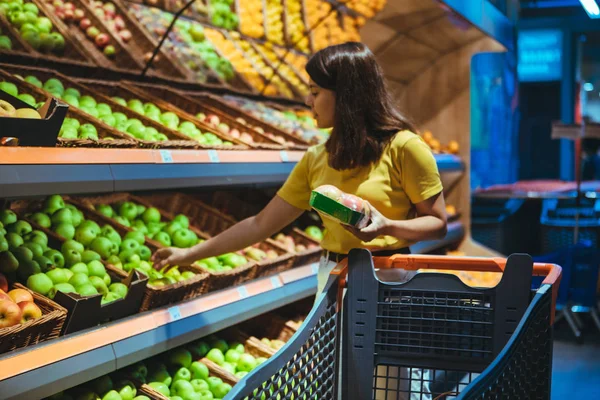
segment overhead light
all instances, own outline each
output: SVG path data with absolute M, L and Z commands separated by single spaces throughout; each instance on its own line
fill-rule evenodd
M 600 18 L 600 8 L 596 0 L 579 0 L 581 4 L 587 13 L 590 18 Z
M 594 87 L 592 83 L 588 82 L 585 82 L 583 86 L 584 91 L 589 92 L 593 91 L 594 89 Z

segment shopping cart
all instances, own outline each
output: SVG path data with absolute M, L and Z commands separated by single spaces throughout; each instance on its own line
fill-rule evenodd
M 368 250 L 356 249 L 351 251 L 347 262 L 339 264 L 332 273 L 325 290 L 319 297 L 303 326 L 277 354 L 239 382 L 225 399 L 328 399 L 358 400 L 373 399 L 549 399 L 552 359 L 552 324 L 554 316 L 554 305 L 562 268 L 553 264 L 534 264 L 528 255 L 513 255 L 506 259 L 496 259 L 402 255 L 373 259 Z M 438 270 L 502 272 L 502 280 L 493 288 L 475 288 L 466 285 L 454 274 L 423 271 Z M 420 271 L 407 282 L 399 283 L 379 281 L 376 269 L 398 268 Z M 540 287 L 532 291 L 531 282 L 533 276 L 547 276 Z

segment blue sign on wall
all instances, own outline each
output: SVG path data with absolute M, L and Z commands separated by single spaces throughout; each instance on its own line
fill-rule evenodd
M 520 30 L 518 36 L 518 73 L 520 81 L 536 82 L 560 80 L 562 69 L 562 44 L 563 38 L 562 31 L 558 30 Z

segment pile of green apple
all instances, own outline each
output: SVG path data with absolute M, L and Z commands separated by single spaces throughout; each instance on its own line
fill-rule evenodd
M 12 42 L 8 36 L 4 35 L 2 35 L 2 31 L 0 28 L 0 50 L 11 50 L 12 48 Z
M 33 107 L 38 108 L 44 103 L 42 102 L 40 103 L 36 102 L 35 98 L 31 95 L 27 93 L 19 93 L 18 87 L 14 83 L 6 81 L 2 81 L 0 84 L 0 90 L 5 92 L 14 97 L 18 98 L 22 101 Z
M 53 31 L 54 26 L 49 18 L 40 15 L 39 10 L 36 4 L 19 0 L 0 0 L 0 14 L 4 14 L 8 20 L 16 29 L 25 41 L 35 49 L 42 52 L 60 54 L 64 51 L 65 45 L 65 39 L 60 33 Z
M 166 247 L 172 246 L 182 248 L 188 248 L 196 245 L 199 241 L 198 237 L 193 231 L 189 229 L 189 220 L 186 216 L 182 214 L 175 216 L 171 222 L 164 222 L 160 212 L 157 208 L 151 207 L 147 208 L 144 206 L 130 201 L 114 203 L 113 205 L 101 204 L 95 206 L 97 211 L 121 224 L 141 233 L 147 237 L 153 239 Z
M 193 361 L 192 353 L 184 348 L 181 347 L 169 352 L 164 359 L 165 363 L 157 362 L 150 366 L 146 381 L 150 387 L 173 400 L 204 400 L 221 399 L 227 395 L 231 389 L 231 385 L 224 383 L 219 377 L 210 377 L 208 367 L 203 363 L 199 361 Z
M 224 28 L 228 30 L 234 30 L 238 27 L 239 19 L 236 13 L 232 10 L 233 0 L 213 0 L 210 4 L 211 20 L 212 24 L 216 26 Z
M 202 260 L 196 261 L 195 265 L 203 268 L 211 272 L 215 272 L 216 273 L 230 271 L 238 267 L 245 265 L 249 262 L 247 258 L 237 253 L 227 253 L 216 257 L 210 257 Z
M 240 379 L 250 372 L 255 368 L 268 360 L 262 356 L 257 358 L 246 352 L 245 347 L 240 343 L 235 342 L 227 343 L 225 340 L 212 336 L 208 338 L 210 349 L 205 357 Z
M 96 379 L 63 392 L 61 392 L 47 398 L 47 400 L 150 400 L 149 397 L 142 395 L 137 396 L 137 389 L 134 383 L 127 379 L 122 379 L 118 377 L 114 382 L 110 375 L 105 375 Z
M 205 133 L 198 129 L 194 123 L 190 121 L 181 121 L 176 113 L 169 111 L 163 111 L 153 103 L 149 102 L 144 103 L 139 99 L 134 98 L 127 100 L 120 97 L 113 97 L 112 100 L 122 105 L 139 114 L 155 121 L 170 129 L 177 131 L 186 136 L 202 144 L 211 145 L 232 145 L 232 143 L 224 141 L 214 134 L 209 132 Z
M 135 118 L 129 118 L 123 113 L 113 111 L 109 104 L 99 102 L 93 97 L 89 95 L 82 95 L 78 89 L 70 87 L 65 89 L 63 82 L 56 78 L 51 78 L 43 83 L 36 77 L 31 75 L 24 78 L 25 81 L 45 91 L 88 114 L 101 120 L 108 125 L 128 135 L 139 139 L 151 141 L 163 141 L 168 140 L 167 136 L 159 132 L 154 127 L 147 127 L 139 120 Z M 81 124 L 78 120 L 71 118 L 66 118 L 61 128 L 59 136 L 68 139 L 98 139 L 97 129 L 91 124 Z M 84 129 L 80 128 L 84 125 Z
M 148 276 L 148 285 L 154 287 L 161 287 L 173 284 L 193 278 L 197 274 L 194 272 L 189 270 L 181 272 L 178 266 L 166 266 L 161 271 L 155 270 L 149 262 L 141 259 L 137 253 L 129 256 L 122 256 L 124 261 L 119 263 L 113 264 L 116 268 L 123 269 L 124 271 L 129 272 L 134 269 Z

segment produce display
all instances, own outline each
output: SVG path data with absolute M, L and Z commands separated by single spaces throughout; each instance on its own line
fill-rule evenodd
M 306 246 L 300 243 L 296 243 L 294 239 L 291 235 L 287 235 L 283 233 L 278 233 L 274 238 L 275 241 L 291 252 L 300 252 L 304 251 L 308 249 L 318 248 L 318 246 L 313 244 Z M 308 226 L 305 231 L 310 237 L 319 242 L 323 239 L 323 234 L 320 228 L 313 226 Z
M 330 45 L 341 43 L 343 39 L 344 34 L 339 22 L 337 11 L 331 12 L 332 6 L 327 2 L 319 0 L 305 0 L 305 10 L 309 27 L 313 28 L 311 35 L 312 41 L 313 51 L 318 51 Z M 324 21 L 319 23 L 322 19 Z
M 295 68 L 295 72 L 298 73 L 305 83 L 309 81 L 309 76 L 305 69 L 306 63 L 308 62 L 308 58 L 306 55 L 302 54 L 292 51 L 286 51 L 286 49 L 274 46 L 273 45 L 273 50 L 277 55 L 278 57 L 282 59 L 287 63 Z
M 247 0 L 238 2 L 239 7 L 238 11 L 239 15 L 239 28 L 241 33 L 252 38 L 260 39 L 264 37 L 265 33 L 263 0 Z
M 284 36 L 283 9 L 283 0 L 265 0 L 266 12 L 266 18 L 265 22 L 266 28 L 266 37 L 268 41 L 283 46 L 285 37 Z
M 211 23 L 216 26 L 229 30 L 236 30 L 239 24 L 239 19 L 237 15 L 232 8 L 233 0 L 210 0 L 210 6 L 209 10 L 211 17 Z
M 434 154 L 445 153 L 454 154 L 458 154 L 460 147 L 456 140 L 452 140 L 446 145 L 442 145 L 439 140 L 435 138 L 431 132 L 427 130 L 422 133 L 422 137 L 424 141 L 428 144 Z
M 32 2 L 26 2 L 15 0 L 8 1 L 4 0 L 0 2 L 0 14 L 5 15 L 9 23 L 13 25 L 15 29 L 32 48 L 43 53 L 55 54 L 58 55 L 62 54 L 65 48 L 65 39 L 62 34 L 57 31 L 50 19 L 40 14 L 40 10 L 36 4 Z
M 292 69 L 291 67 L 281 60 L 272 48 L 272 46 L 265 44 L 257 44 L 255 45 L 270 62 L 274 69 L 277 69 L 278 73 L 288 82 L 303 96 L 307 96 L 309 92 L 309 88 L 296 73 Z
M 40 119 L 41 117 L 37 110 L 29 108 L 22 108 L 16 109 L 13 105 L 6 101 L 0 99 L 0 117 L 23 118 L 31 118 Z M 35 98 L 27 93 L 19 93 L 18 87 L 13 82 L 2 81 L 0 84 L 0 90 L 3 91 L 33 107 L 39 108 L 42 104 L 36 102 Z
M 287 44 L 292 45 L 301 52 L 309 53 L 310 49 L 310 44 L 309 39 L 306 35 L 307 28 L 304 22 L 302 12 L 302 0 L 288 0 L 285 2 L 286 10 L 286 20 L 285 22 L 287 30 Z
M 369 18 L 373 17 L 376 13 L 383 9 L 388 0 L 339 0 L 339 2 L 345 4 L 349 8 L 359 13 L 363 16 Z
M 0 51 L 5 50 L 12 50 L 13 47 L 12 42 L 9 36 L 1 34 L 3 33 L 1 27 L 0 28 Z
M 105 31 L 103 26 L 95 25 L 86 14 L 83 8 L 78 8 L 74 2 L 64 2 L 61 0 L 46 0 L 46 7 L 50 10 L 60 19 L 73 29 L 78 29 L 82 31 L 90 42 L 94 45 L 108 58 L 114 58 L 118 57 L 114 39 Z M 112 21 L 115 17 L 115 13 L 114 5 L 103 7 L 101 4 L 100 7 L 95 8 L 94 12 L 98 18 L 108 21 Z M 131 32 L 124 30 L 120 34 L 121 39 L 125 42 L 131 39 Z M 114 22 L 118 21 L 119 26 L 124 26 L 124 21 L 120 18 Z
M 37 319 L 42 316 L 42 310 L 36 305 L 33 297 L 29 291 L 19 288 L 8 291 L 8 285 L 6 277 L 0 273 L 0 329 L 6 328 L 25 323 L 29 321 Z

